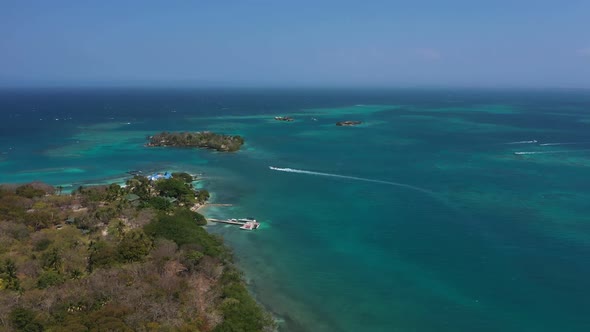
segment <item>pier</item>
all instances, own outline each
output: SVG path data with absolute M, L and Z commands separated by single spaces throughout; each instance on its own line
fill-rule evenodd
M 220 219 L 208 218 L 207 220 L 211 222 L 228 224 L 232 225 L 236 225 L 240 226 L 240 229 L 247 230 L 254 230 L 259 228 L 260 227 L 260 223 L 253 219 L 230 219 L 224 220 Z
M 229 220 L 225 220 L 210 218 L 207 220 L 212 222 L 219 223 L 223 223 L 227 224 L 238 225 L 242 226 L 246 224 L 246 222 L 235 221 Z

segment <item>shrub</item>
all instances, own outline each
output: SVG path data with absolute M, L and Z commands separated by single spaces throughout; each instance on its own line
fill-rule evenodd
M 47 238 L 42 238 L 34 244 L 33 250 L 36 251 L 42 251 L 46 250 L 53 241 Z
M 155 182 L 155 187 L 159 192 L 160 196 L 173 197 L 178 199 L 184 202 L 194 201 L 194 193 L 190 187 L 182 180 L 177 178 L 173 178 L 169 179 L 161 179 Z
M 49 251 L 42 254 L 41 259 L 42 266 L 47 269 L 50 269 L 59 272 L 62 270 L 63 264 L 63 260 L 61 256 L 60 252 L 58 248 L 54 248 Z
M 82 187 L 79 187 L 78 192 L 83 196 L 81 197 L 84 201 L 91 202 L 99 202 L 107 199 L 108 194 L 107 191 L 107 187 L 103 185 L 100 186 L 95 186 L 87 188 Z
M 196 198 L 199 203 L 203 203 L 207 201 L 210 197 L 210 195 L 208 191 L 204 189 L 198 191 Z
M 116 261 L 117 256 L 117 252 L 111 244 L 101 240 L 95 242 L 91 242 L 89 246 L 88 271 L 91 272 L 98 267 L 107 267 L 113 265 Z
M 187 173 L 183 172 L 179 172 L 177 173 L 172 173 L 172 177 L 175 178 L 177 178 L 185 182 L 186 183 L 190 183 L 194 181 L 194 180 L 193 176 Z
M 144 258 L 150 251 L 152 247 L 152 242 L 150 238 L 145 234 L 143 230 L 139 229 L 133 229 L 124 235 L 123 238 L 119 244 L 117 249 L 119 260 L 123 262 L 131 262 L 138 261 Z
M 27 225 L 32 227 L 37 230 L 49 227 L 51 225 L 56 221 L 55 214 L 50 212 L 46 210 L 38 210 L 40 211 L 35 211 L 28 213 L 24 214 L 24 221 Z
M 29 198 L 40 197 L 44 196 L 46 193 L 44 190 L 37 188 L 30 184 L 28 184 L 21 186 L 17 187 L 15 193 L 19 196 L 25 197 Z
M 5 234 L 11 237 L 16 240 L 25 240 L 29 235 L 29 231 L 25 224 L 20 223 L 16 223 L 3 221 L 0 225 L 0 234 Z M 1 215 L 0 218 L 1 220 Z
M 200 262 L 204 256 L 204 254 L 198 251 L 188 249 L 190 250 L 185 250 L 184 254 L 181 257 L 181 263 L 187 267 L 191 272 L 196 270 L 197 267 Z
M 35 321 L 35 314 L 30 310 L 23 308 L 18 307 L 11 311 L 10 316 L 10 320 L 11 324 L 17 331 L 21 331 L 34 332 L 43 330 L 43 326 Z
M 195 244 L 200 246 L 205 254 L 213 256 L 218 256 L 225 252 L 221 241 L 217 238 L 207 233 L 198 223 L 206 222 L 205 218 L 199 214 L 186 209 L 180 209 L 174 215 L 170 216 L 162 213 L 159 217 L 144 227 L 146 233 L 156 237 L 162 237 L 173 241 L 180 246 L 188 244 Z
M 146 204 L 158 210 L 163 211 L 169 211 L 173 206 L 171 202 L 167 199 L 162 197 L 151 197 Z
M 264 313 L 258 305 L 249 295 L 246 289 L 242 283 L 231 283 L 223 288 L 223 294 L 225 298 L 221 306 L 224 319 L 222 323 L 217 326 L 213 331 L 218 332 L 243 331 L 262 331 L 265 326 L 272 326 L 272 319 Z
M 65 278 L 57 272 L 52 270 L 47 270 L 42 273 L 37 281 L 37 288 L 42 289 L 61 284 L 65 281 Z
M 15 263 L 11 259 L 7 259 L 0 267 L 0 281 L 2 281 L 2 285 L 1 285 L 0 289 L 4 288 L 19 291 L 21 290 L 20 280 L 18 278 L 17 273 L 17 269 Z

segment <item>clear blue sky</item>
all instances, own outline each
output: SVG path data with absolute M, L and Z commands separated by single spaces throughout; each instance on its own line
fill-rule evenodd
M 0 4 L 0 85 L 45 85 L 110 84 L 291 86 L 458 86 L 521 87 L 590 87 L 590 1 L 566 0 L 555 1 L 535 0 L 395 0 L 383 1 L 279 0 L 111 1 L 50 1 L 2 0 Z

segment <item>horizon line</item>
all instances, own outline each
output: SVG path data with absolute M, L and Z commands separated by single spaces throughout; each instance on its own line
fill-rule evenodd
M 372 85 L 364 84 L 360 85 L 328 84 L 218 84 L 184 84 L 160 82 L 156 83 L 122 83 L 93 82 L 74 84 L 67 83 L 61 84 L 57 83 L 41 84 L 4 84 L 0 81 L 0 90 L 65 89 L 153 89 L 170 90 L 174 89 L 217 90 L 227 89 L 240 90 L 258 90 L 262 89 L 289 90 L 399 90 L 446 90 L 450 89 L 473 90 L 579 90 L 590 91 L 590 87 L 568 86 L 562 86 L 502 85 L 470 85 L 456 84 L 442 85 L 438 84 L 384 85 Z

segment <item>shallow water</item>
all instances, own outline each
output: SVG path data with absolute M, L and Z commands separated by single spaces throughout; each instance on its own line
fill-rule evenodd
M 258 231 L 246 232 L 230 226 L 209 225 L 208 230 L 221 234 L 233 249 L 256 297 L 282 319 L 282 331 L 589 331 L 590 283 L 590 143 L 590 94 L 582 91 L 420 91 L 414 90 L 380 91 L 145 90 L 15 90 L 0 92 L 0 107 L 5 120 L 0 125 L 0 183 L 39 180 L 67 187 L 124 180 L 127 171 L 183 170 L 204 174 L 202 184 L 213 192 L 216 203 L 232 203 L 233 207 L 210 207 L 204 212 L 211 217 L 255 217 L 264 224 Z M 164 130 L 211 130 L 245 136 L 247 143 L 243 150 L 232 155 L 203 150 L 144 148 L 145 136 Z M 340 120 L 362 120 L 363 126 L 338 128 L 334 123 Z M 269 166 L 315 172 L 321 174 L 272 171 Z M 272 120 L 275 115 L 295 116 L 296 121 L 288 123 Z M 559 143 L 577 143 L 561 146 L 542 144 Z

